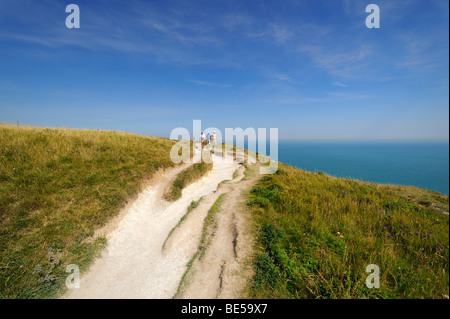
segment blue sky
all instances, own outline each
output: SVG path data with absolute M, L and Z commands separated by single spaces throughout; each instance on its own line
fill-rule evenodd
M 373 0 L 369 1 L 349 0 L 218 1 L 214 0 L 166 1 L 46 0 L 0 0 L 0 121 L 33 125 L 117 130 L 168 137 L 173 128 L 185 127 L 191 130 L 193 119 L 201 119 L 203 127 L 234 128 L 278 128 L 281 139 L 430 140 L 448 140 L 449 120 L 449 4 L 447 0 Z M 79 5 L 81 13 L 81 29 L 67 29 L 65 6 L 70 3 Z M 380 29 L 367 29 L 365 8 L 370 2 L 380 7 L 381 25 Z

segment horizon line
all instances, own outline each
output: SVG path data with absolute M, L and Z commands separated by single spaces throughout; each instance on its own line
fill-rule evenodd
M 450 138 L 382 138 L 354 138 L 350 137 L 334 138 L 313 137 L 309 138 L 296 137 L 294 138 L 278 138 L 278 141 L 292 141 L 299 142 L 297 141 L 310 142 L 441 142 L 450 143 Z M 43 128 L 65 129 L 94 130 L 109 131 L 122 132 L 139 135 L 156 137 L 169 138 L 169 137 L 158 135 L 153 135 L 150 133 L 140 133 L 134 132 L 130 130 L 123 130 L 91 128 L 85 127 L 81 128 L 77 127 L 71 127 L 54 125 L 46 126 L 30 124 L 22 124 L 18 121 L 15 123 L 11 123 L 0 121 L 0 124 L 11 126 Z M 272 141 L 271 137 L 267 138 L 267 142 Z

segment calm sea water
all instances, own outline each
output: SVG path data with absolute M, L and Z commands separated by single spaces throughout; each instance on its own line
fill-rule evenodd
M 322 171 L 332 176 L 350 178 L 364 181 L 387 184 L 409 185 L 432 190 L 448 195 L 449 191 L 449 142 L 345 142 L 279 141 L 278 158 L 280 162 L 309 171 Z

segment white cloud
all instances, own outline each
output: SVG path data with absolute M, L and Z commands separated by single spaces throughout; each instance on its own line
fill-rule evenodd
M 444 69 L 446 64 L 448 69 L 448 30 L 431 34 L 428 32 L 425 34 L 418 31 L 414 32 L 412 31 L 403 33 L 398 36 L 403 51 L 403 55 L 397 59 L 395 64 L 397 68 L 417 73 L 427 73 L 436 72 Z
M 342 52 L 337 52 L 331 48 L 324 47 L 325 45 L 321 46 L 305 45 L 300 46 L 299 52 L 305 53 L 309 55 L 315 65 L 320 68 L 324 69 L 332 75 L 344 78 L 355 78 L 360 77 L 372 62 L 370 58 L 374 52 L 372 50 L 368 45 L 364 44 L 357 48 L 349 51 Z
M 244 29 L 249 28 L 254 22 L 253 18 L 249 16 L 247 16 L 240 14 L 226 14 L 220 19 L 219 20 L 219 25 L 229 31 L 237 31 L 235 30 L 242 31 L 243 28 Z
M 216 87 L 225 88 L 232 86 L 229 84 L 223 84 L 210 82 L 197 80 L 191 79 L 187 80 L 186 81 L 196 84 L 204 86 L 212 87 Z
M 284 81 L 292 81 L 292 80 L 288 75 L 282 74 L 275 74 L 274 77 L 279 80 Z
M 344 87 L 348 87 L 348 85 L 340 82 L 339 81 L 335 81 L 335 82 L 330 83 L 335 86 Z

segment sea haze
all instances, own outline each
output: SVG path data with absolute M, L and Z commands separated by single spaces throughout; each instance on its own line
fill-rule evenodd
M 412 186 L 433 190 L 448 195 L 449 191 L 449 142 L 443 142 L 348 142 L 302 141 L 290 141 L 284 140 L 279 142 L 278 161 L 310 172 L 321 171 L 332 176 L 350 178 L 363 181 L 387 184 L 394 184 Z M 266 151 L 269 153 L 269 144 Z

